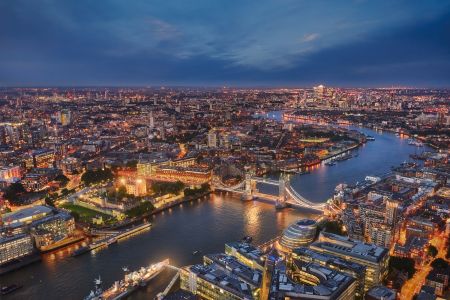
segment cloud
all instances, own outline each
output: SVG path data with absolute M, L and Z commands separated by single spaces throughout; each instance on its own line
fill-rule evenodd
M 301 41 L 304 42 L 310 42 L 316 40 L 318 37 L 319 39 L 320 34 L 316 33 L 311 33 L 309 34 L 305 34 L 302 39 Z
M 0 1 L 0 83 L 5 85 L 50 84 L 150 84 L 154 83 L 175 84 L 302 84 L 322 81 L 338 84 L 360 84 L 369 85 L 392 81 L 419 82 L 421 75 L 425 83 L 434 84 L 450 81 L 448 64 L 450 49 L 448 38 L 449 5 L 441 1 L 430 0 L 426 2 L 405 0 L 389 1 L 368 1 L 346 4 L 323 1 L 280 0 L 276 2 L 262 0 L 257 2 L 228 0 L 224 5 L 221 1 L 199 0 L 189 3 L 183 0 L 166 1 L 162 0 L 125 2 L 121 0 L 112 0 L 107 2 L 89 1 L 42 0 L 38 3 L 30 0 Z
M 149 30 L 157 39 L 162 41 L 165 40 L 171 40 L 178 39 L 182 34 L 175 25 L 169 23 L 159 19 L 155 18 L 152 18 L 146 21 L 150 26 Z

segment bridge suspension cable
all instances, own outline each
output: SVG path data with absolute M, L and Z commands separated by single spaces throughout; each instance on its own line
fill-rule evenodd
M 292 198 L 292 199 L 300 204 L 301 204 L 310 208 L 312 208 L 322 210 L 325 206 L 327 204 L 323 203 L 314 203 L 308 200 L 302 196 L 292 188 L 290 184 L 286 184 L 286 189 L 288 193 Z

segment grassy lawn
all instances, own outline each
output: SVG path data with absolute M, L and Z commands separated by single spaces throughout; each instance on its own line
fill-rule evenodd
M 91 209 L 77 205 L 66 203 L 61 206 L 61 207 L 76 213 L 80 216 L 80 219 L 84 222 L 90 223 L 92 220 L 92 218 L 101 215 L 105 221 L 110 219 L 112 218 L 111 216 Z

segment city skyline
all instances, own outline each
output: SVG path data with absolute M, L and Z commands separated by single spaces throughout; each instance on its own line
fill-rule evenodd
M 448 1 L 355 1 L 339 4 L 323 1 L 308 3 L 296 1 L 245 3 L 197 2 L 188 4 L 179 2 L 149 4 L 145 2 L 126 3 L 113 1 L 106 3 L 51 1 L 36 2 L 14 1 L 0 4 L 1 18 L 0 35 L 3 41 L 0 51 L 0 86 L 217 86 L 286 87 L 319 85 L 357 87 L 448 87 L 450 76 L 448 35 L 450 18 L 450 6 Z

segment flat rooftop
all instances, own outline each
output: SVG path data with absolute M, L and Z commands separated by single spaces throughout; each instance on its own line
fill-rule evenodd
M 312 249 L 317 248 L 326 249 L 334 252 L 377 263 L 381 261 L 388 253 L 388 249 L 378 246 L 374 244 L 370 244 L 359 241 L 353 240 L 348 237 L 341 236 L 329 233 L 322 232 L 318 242 L 313 243 L 311 246 Z
M 238 261 L 235 257 L 220 253 L 221 254 L 214 254 L 206 255 L 205 258 L 209 259 L 215 264 L 216 264 L 223 269 L 230 271 L 240 279 L 244 281 L 249 284 L 253 285 L 255 287 L 259 287 L 261 283 L 262 277 L 262 272 L 259 270 L 253 269 L 245 265 Z
M 249 259 L 257 261 L 261 264 L 262 262 L 261 258 L 263 257 L 263 253 L 259 249 L 248 243 L 238 242 L 232 242 L 224 244 L 227 246 L 236 249 L 238 253 Z
M 52 209 L 46 206 L 39 205 L 35 206 L 26 208 L 13 212 L 3 215 L 3 221 L 13 223 L 17 222 L 26 221 L 27 219 L 31 219 L 33 216 L 38 215 L 44 214 L 48 215 L 48 214 L 52 213 Z
M 229 275 L 229 272 L 224 271 L 221 267 L 213 263 L 214 264 L 204 265 L 199 264 L 186 267 L 183 268 L 195 274 L 202 279 L 209 282 L 214 285 L 236 295 L 238 295 L 243 298 L 253 299 L 252 291 L 251 286 L 238 278 L 237 276 Z

